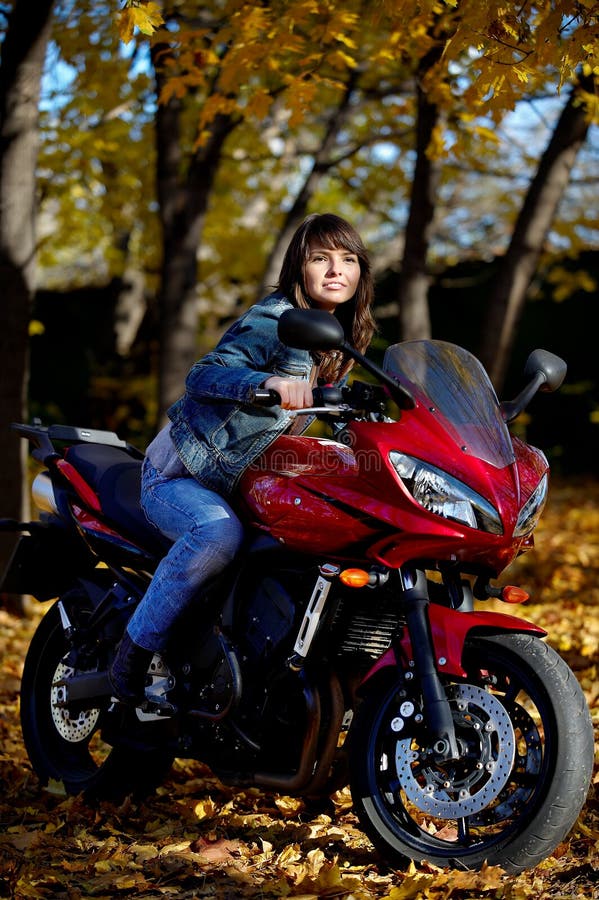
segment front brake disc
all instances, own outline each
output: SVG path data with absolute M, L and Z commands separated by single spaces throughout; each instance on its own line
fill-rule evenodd
M 397 739 L 395 753 L 395 764 L 398 780 L 408 799 L 424 812 L 443 818 L 460 818 L 473 815 L 488 807 L 498 795 L 508 780 L 514 763 L 516 742 L 513 725 L 505 707 L 494 695 L 470 683 L 449 686 L 447 693 L 452 712 L 458 743 L 462 750 L 460 758 L 439 763 L 425 746 L 420 746 L 414 736 Z

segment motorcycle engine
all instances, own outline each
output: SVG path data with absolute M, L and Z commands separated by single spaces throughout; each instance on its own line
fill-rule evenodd
M 241 632 L 244 636 L 244 649 L 253 663 L 264 663 L 270 660 L 275 651 L 290 634 L 294 634 L 296 607 L 292 597 L 290 587 L 280 580 L 270 576 L 259 580 L 254 584 L 249 598 L 244 606 Z

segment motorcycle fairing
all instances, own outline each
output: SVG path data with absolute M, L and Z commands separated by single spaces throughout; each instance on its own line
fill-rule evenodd
M 468 351 L 442 341 L 412 341 L 389 347 L 385 357 L 386 370 L 409 382 L 417 405 L 403 411 L 399 422 L 353 421 L 346 426 L 344 444 L 310 437 L 280 436 L 243 476 L 240 495 L 253 525 L 299 552 L 351 555 L 364 552 L 366 556 L 394 569 L 413 558 L 480 561 L 498 573 L 532 543 L 527 535 L 513 536 L 519 513 L 547 470 L 547 461 L 541 452 L 510 436 L 495 392 L 481 364 Z M 504 534 L 491 534 L 444 518 L 418 504 L 394 469 L 389 455 L 398 451 L 440 469 L 480 494 L 496 509 Z
M 364 498 L 359 467 L 351 449 L 338 442 L 319 438 L 282 436 L 244 473 L 240 485 L 240 496 L 245 515 L 253 526 L 270 534 L 276 540 L 295 550 L 317 554 L 336 554 L 388 533 L 388 526 L 382 517 L 377 519 L 368 508 L 364 508 Z
M 470 632 L 493 634 L 513 632 L 530 633 L 543 638 L 547 633 L 543 629 L 525 620 L 512 615 L 487 611 L 463 612 L 435 604 L 430 604 L 428 610 L 435 658 L 440 675 L 447 674 L 463 677 L 467 674 L 462 665 L 463 648 Z M 363 684 L 383 668 L 397 667 L 398 663 L 394 648 L 389 648 L 376 662 L 363 679 Z M 413 660 L 412 645 L 406 628 L 400 642 L 403 659 L 399 665 L 408 665 Z
M 385 353 L 384 368 L 387 373 L 397 376 L 402 383 L 409 381 L 416 399 L 431 411 L 440 413 L 452 443 L 460 447 L 462 451 L 499 469 L 514 463 L 514 452 L 508 428 L 502 417 L 498 399 L 487 374 L 480 362 L 467 350 L 451 343 L 434 340 L 408 341 L 390 346 Z
M 546 469 L 546 460 L 531 447 L 517 445 L 519 460 L 499 472 L 484 461 L 461 457 L 459 448 L 447 446 L 447 436 L 438 420 L 428 414 L 429 423 L 421 424 L 428 415 L 407 410 L 399 423 L 352 422 L 347 429 L 348 440 L 352 441 L 356 451 L 339 443 L 308 437 L 281 436 L 242 477 L 239 498 L 243 513 L 257 529 L 268 533 L 291 549 L 312 554 L 363 555 L 394 569 L 413 558 L 461 559 L 462 555 L 493 565 L 497 574 L 531 543 L 525 537 L 513 538 L 513 531 L 522 502 L 531 494 Z M 421 458 L 434 458 L 442 444 L 447 470 L 456 477 L 464 477 L 499 508 L 506 531 L 502 536 L 471 529 L 421 508 L 404 487 L 389 461 L 389 453 L 398 448 Z M 447 461 L 456 456 L 456 464 Z

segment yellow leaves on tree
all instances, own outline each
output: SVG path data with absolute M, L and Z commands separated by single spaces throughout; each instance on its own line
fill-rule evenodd
M 462 84 L 468 83 L 460 98 L 474 111 L 494 113 L 497 121 L 505 111 L 512 109 L 523 93 L 541 85 L 550 74 L 557 74 L 560 88 L 565 82 L 574 80 L 577 70 L 594 69 L 598 62 L 599 38 L 597 27 L 596 5 L 572 3 L 567 0 L 557 4 L 548 0 L 541 0 L 532 6 L 495 0 L 482 4 L 476 0 L 463 0 L 459 3 L 415 3 L 409 0 L 386 5 L 393 22 L 410 21 L 409 37 L 401 37 L 400 46 L 422 56 L 431 37 L 443 42 L 443 56 L 435 68 L 436 80 L 441 81 L 451 75 L 452 70 L 460 72 Z M 461 96 L 457 89 L 456 100 Z
M 144 34 L 151 35 L 164 21 L 158 4 L 147 0 L 126 0 L 125 7 L 121 10 L 118 20 L 118 27 L 120 38 L 124 43 L 128 43 L 132 40 L 136 28 Z
M 597 284 L 595 279 L 587 272 L 583 270 L 579 270 L 571 271 L 562 266 L 555 266 L 550 271 L 547 278 L 548 282 L 554 285 L 553 292 L 553 297 L 559 302 L 563 301 L 576 292 L 581 290 L 590 293 L 597 291 Z
M 201 99 L 201 112 L 198 122 L 198 144 L 202 144 L 215 117 L 236 112 L 241 118 L 262 119 L 269 113 L 274 99 L 283 93 L 292 123 L 300 123 L 321 85 L 327 88 L 342 86 L 344 73 L 356 66 L 362 25 L 358 13 L 331 3 L 318 3 L 308 0 L 262 5 L 240 0 L 229 0 L 222 8 L 213 7 L 206 17 L 209 25 L 200 29 L 185 27 L 153 35 L 166 47 L 160 58 L 166 77 L 158 101 L 163 104 L 192 92 Z M 131 40 L 135 28 L 152 36 L 162 19 L 155 3 L 129 0 L 121 13 L 119 28 L 123 42 Z
M 592 93 L 581 89 L 578 93 L 578 102 L 583 105 L 586 111 L 586 117 L 590 123 L 599 123 L 599 97 L 596 93 Z M 594 66 L 592 70 L 595 76 L 599 75 L 599 66 Z M 587 66 L 582 68 L 586 75 L 591 71 L 591 66 Z
M 382 79 L 399 65 L 413 71 L 435 45 L 443 50 L 428 74 L 426 87 L 431 101 L 444 111 L 469 109 L 474 115 L 491 115 L 497 124 L 525 94 L 542 86 L 547 77 L 557 78 L 559 86 L 574 79 L 577 71 L 599 71 L 599 38 L 594 4 L 540 0 L 532 6 L 495 0 L 482 4 L 477 0 L 389 0 L 379 3 L 366 22 L 360 4 L 291 0 L 261 4 L 238 0 L 228 0 L 222 5 L 206 4 L 210 26 L 200 31 L 183 27 L 160 33 L 160 39 L 169 46 L 168 78 L 160 97 L 162 104 L 193 91 L 219 96 L 203 109 L 198 131 L 200 144 L 213 119 L 231 100 L 241 119 L 262 119 L 269 114 L 274 98 L 288 107 L 292 127 L 301 122 L 311 104 L 318 103 L 321 89 L 340 86 L 367 58 Z M 157 3 L 140 0 L 128 0 L 120 14 L 119 31 L 124 42 L 131 40 L 135 29 L 150 36 L 163 21 Z M 599 100 L 591 93 L 581 98 L 593 120 L 599 119 Z M 444 155 L 441 142 L 430 153 Z

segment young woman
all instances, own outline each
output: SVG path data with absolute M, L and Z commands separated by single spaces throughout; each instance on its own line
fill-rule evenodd
M 311 406 L 313 383 L 339 383 L 353 363 L 337 353 L 315 355 L 283 345 L 277 337 L 277 319 L 289 307 L 320 308 L 339 318 L 349 342 L 364 353 L 375 329 L 372 313 L 373 285 L 368 256 L 360 237 L 350 224 L 333 214 L 309 215 L 293 236 L 283 262 L 277 290 L 253 306 L 230 327 L 214 350 L 193 365 L 186 379 L 184 395 L 168 410 L 170 422 L 148 446 L 142 474 L 142 505 L 149 521 L 174 542 L 157 568 L 148 589 L 129 622 L 109 674 L 115 696 L 123 702 L 137 704 L 143 700 L 146 671 L 153 653 L 165 650 L 172 626 L 185 608 L 199 597 L 203 586 L 229 565 L 240 548 L 244 528 L 226 499 L 234 491 L 244 470 L 280 435 L 294 425 L 289 411 Z M 264 408 L 251 404 L 254 390 L 261 387 L 276 390 L 282 399 L 279 406 Z

